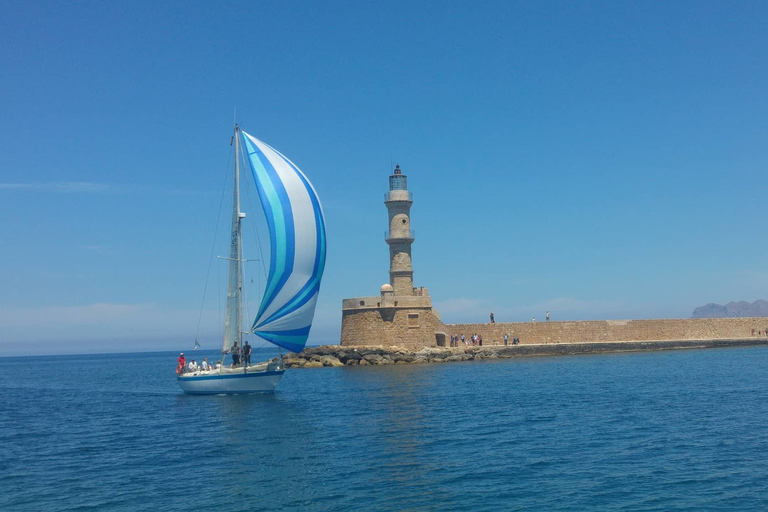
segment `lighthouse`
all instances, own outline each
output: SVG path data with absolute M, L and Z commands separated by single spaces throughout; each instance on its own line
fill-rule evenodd
M 428 289 L 424 287 L 414 287 L 411 251 L 415 236 L 411 226 L 410 210 L 413 203 L 413 196 L 408 190 L 407 178 L 398 164 L 389 176 L 389 189 L 385 194 L 384 202 L 388 213 L 388 228 L 385 232 L 385 240 L 389 247 L 389 282 L 382 285 L 378 295 L 342 299 L 342 324 L 340 345 L 359 346 L 408 347 L 414 349 L 433 346 L 446 346 L 446 330 L 432 304 Z
M 415 238 L 414 232 L 411 228 L 410 211 L 413 202 L 412 196 L 407 187 L 407 176 L 402 172 L 398 163 L 395 170 L 389 177 L 389 190 L 385 196 L 385 204 L 388 210 L 389 228 L 385 234 L 385 241 L 389 245 L 390 261 L 390 282 L 395 296 L 405 296 L 414 295 L 413 280 L 413 272 L 411 254 L 411 246 Z

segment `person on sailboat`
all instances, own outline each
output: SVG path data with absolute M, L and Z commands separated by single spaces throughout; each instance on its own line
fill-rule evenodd
M 177 361 L 178 361 L 178 367 L 177 365 L 176 373 L 180 375 L 184 372 L 186 360 L 184 355 L 185 354 L 181 353 Z
M 205 357 L 202 362 L 201 365 L 201 370 L 203 371 L 207 371 L 209 370 L 209 366 L 207 362 L 207 357 Z
M 250 365 L 251 361 L 251 346 L 250 346 L 248 341 L 246 340 L 244 345 L 243 348 L 243 362 L 244 366 L 246 366 Z
M 235 341 L 231 350 L 232 357 L 233 361 L 232 366 L 236 366 L 240 364 L 240 355 L 241 355 L 239 346 L 238 345 L 237 341 Z

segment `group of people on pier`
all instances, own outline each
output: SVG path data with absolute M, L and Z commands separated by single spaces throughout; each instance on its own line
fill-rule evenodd
M 458 347 L 462 344 L 467 347 L 472 346 L 474 347 L 479 346 L 483 346 L 483 336 L 478 334 L 472 334 L 468 339 L 463 333 L 461 336 L 457 335 L 451 335 L 450 340 L 450 347 Z M 506 346 L 510 344 L 510 339 L 508 334 L 504 333 L 504 345 Z M 511 341 L 513 345 L 519 343 L 519 337 L 514 337 Z
M 482 346 L 483 342 L 482 336 L 478 334 L 472 334 L 470 338 L 466 338 L 464 334 L 460 336 L 456 335 L 451 335 L 450 342 L 450 347 L 459 347 L 460 343 L 466 345 L 464 346 L 469 347 L 471 341 L 471 346 Z

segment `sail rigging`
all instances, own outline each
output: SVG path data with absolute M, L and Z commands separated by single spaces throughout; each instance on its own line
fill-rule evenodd
M 264 293 L 259 309 L 251 329 L 256 335 L 274 344 L 295 352 L 301 351 L 305 345 L 310 331 L 326 257 L 326 231 L 322 208 L 314 188 L 299 168 L 278 151 L 247 133 L 242 132 L 244 147 L 269 228 L 270 238 L 270 266 Z

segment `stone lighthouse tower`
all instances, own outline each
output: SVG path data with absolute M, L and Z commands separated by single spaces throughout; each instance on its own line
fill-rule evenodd
M 411 248 L 415 235 L 411 228 L 410 211 L 413 201 L 407 186 L 407 176 L 403 174 L 398 164 L 389 177 L 389 190 L 385 195 L 385 203 L 388 213 L 388 230 L 384 233 L 390 256 L 389 282 L 382 285 L 377 296 L 348 298 L 342 301 L 342 312 L 341 345 L 351 345 L 419 348 L 426 346 L 445 346 L 446 332 L 438 313 L 433 309 L 428 290 L 424 287 L 414 287 Z
M 413 282 L 413 271 L 411 257 L 411 246 L 414 240 L 414 233 L 411 229 L 410 216 L 410 211 L 412 203 L 412 195 L 407 188 L 407 177 L 397 164 L 393 173 L 389 177 L 389 191 L 385 196 L 385 204 L 388 210 L 389 222 L 389 228 L 385 235 L 386 241 L 389 246 L 390 258 L 390 283 L 396 296 L 403 296 L 414 295 Z

